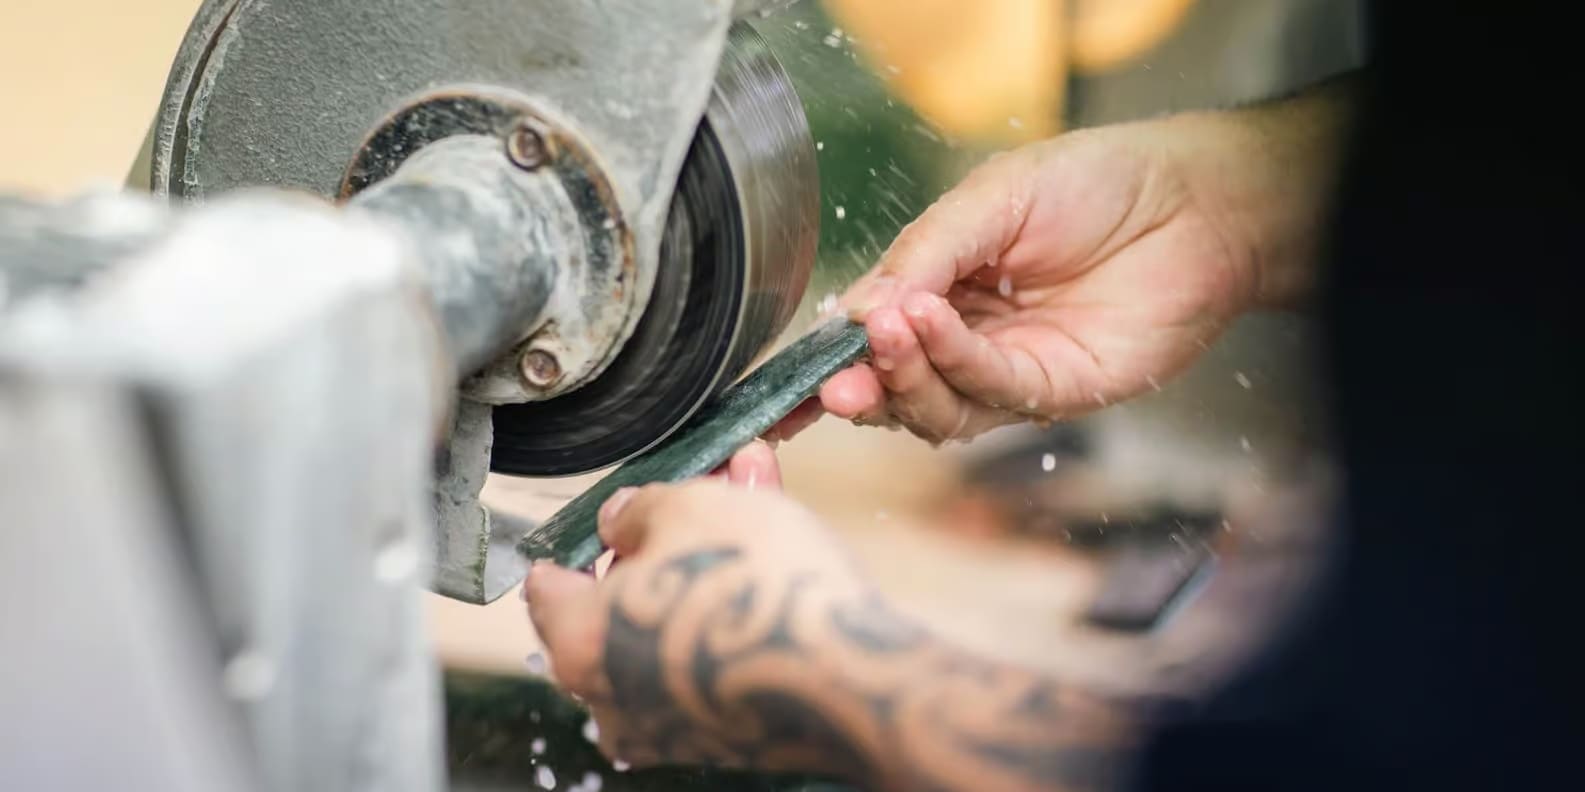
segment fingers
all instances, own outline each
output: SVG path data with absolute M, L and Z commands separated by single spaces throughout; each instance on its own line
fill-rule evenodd
M 728 481 L 732 484 L 750 489 L 762 487 L 781 489 L 781 477 L 778 459 L 774 451 L 769 444 L 763 441 L 756 441 L 735 453 L 727 464 Z
M 920 290 L 939 295 L 986 264 L 994 264 L 1019 235 L 1032 200 L 1034 168 L 1022 161 L 1028 155 L 1013 155 L 994 158 L 977 169 L 957 187 L 949 191 L 899 234 L 873 273 L 860 280 L 842 300 L 854 319 L 864 319 L 876 308 L 898 305 L 905 294 Z
M 881 308 L 870 314 L 866 322 L 871 337 L 872 365 L 879 382 L 887 390 L 887 408 L 890 414 L 927 439 L 944 440 L 959 437 L 968 425 L 973 409 L 936 371 L 921 345 L 918 337 L 905 314 L 894 308 Z
M 825 413 L 819 399 L 812 398 L 806 400 L 764 434 L 764 439 L 774 444 L 784 440 L 789 440 L 819 420 Z
M 683 485 L 650 484 L 641 488 L 623 488 L 612 495 L 602 507 L 598 515 L 598 531 L 603 543 L 620 557 L 636 554 L 649 540 L 653 530 L 674 528 L 672 523 L 687 522 L 687 500 L 694 489 L 706 486 L 715 487 L 714 483 L 695 482 Z M 663 524 L 659 518 L 669 513 L 672 522 Z
M 956 391 L 987 406 L 1025 413 L 1036 413 L 1053 402 L 1053 395 L 1071 393 L 1075 387 L 1052 381 L 1057 374 L 1042 366 L 1033 355 L 1018 349 L 1003 348 L 968 327 L 957 311 L 943 299 L 930 294 L 916 293 L 905 298 L 904 314 L 935 371 Z
M 592 576 L 559 567 L 549 562 L 536 563 L 524 583 L 530 618 L 550 658 L 558 681 L 581 695 L 595 693 L 600 683 L 600 660 L 608 616 L 595 590 L 596 582 Z
M 597 514 L 598 532 L 603 544 L 619 557 L 629 555 L 637 551 L 643 543 L 642 524 L 635 524 L 630 521 L 619 521 L 618 517 L 628 504 L 641 491 L 636 487 L 623 487 L 611 495 L 601 506 Z
M 843 419 L 863 422 L 878 420 L 885 414 L 886 391 L 876 373 L 869 365 L 859 364 L 836 374 L 823 385 L 819 393 L 820 405 L 827 411 Z

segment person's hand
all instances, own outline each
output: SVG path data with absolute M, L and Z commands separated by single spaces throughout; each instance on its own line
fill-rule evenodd
M 979 168 L 902 232 L 877 268 L 849 291 L 843 303 L 869 328 L 872 361 L 835 376 L 821 391 L 821 403 L 833 414 L 862 421 L 896 420 L 928 440 L 962 439 L 1020 419 L 1067 419 L 1147 390 L 1189 364 L 1255 296 L 1254 264 L 1186 183 L 1163 142 L 1152 138 L 1148 124 L 1076 133 L 996 157 Z
M 902 232 L 876 268 L 850 289 L 841 303 L 870 333 L 872 360 L 833 377 L 818 394 L 825 411 L 863 423 L 900 423 L 930 441 L 966 438 L 1015 421 L 1068 419 L 1154 388 L 1189 365 L 1241 312 L 1258 304 L 1288 304 L 1308 290 L 1314 243 L 1322 223 L 1342 114 L 1326 91 L 1314 97 L 1236 113 L 1198 114 L 1076 132 L 995 157 L 977 169 Z M 787 437 L 810 420 L 807 409 L 780 426 L 775 436 Z
M 1108 787 L 1127 756 L 1135 722 L 1124 705 L 1033 673 L 967 655 L 901 616 L 870 586 L 820 521 L 776 490 L 775 457 L 763 442 L 738 453 L 719 475 L 680 485 L 654 485 L 613 495 L 600 513 L 600 533 L 617 557 L 601 579 L 544 563 L 535 565 L 524 585 L 530 612 L 559 683 L 586 702 L 598 727 L 602 752 L 635 765 L 708 765 L 836 776 L 875 790 L 1010 791 Z
M 795 712 L 795 698 L 804 682 L 819 677 L 810 645 L 833 628 L 825 619 L 830 608 L 853 608 L 867 601 L 865 586 L 841 548 L 816 517 L 780 493 L 776 458 L 765 443 L 755 443 L 739 453 L 714 476 L 678 485 L 655 485 L 616 493 L 601 510 L 599 532 L 616 557 L 602 579 L 543 562 L 534 566 L 524 584 L 529 610 L 559 683 L 586 702 L 599 728 L 601 750 L 634 765 L 697 764 L 791 770 L 819 765 L 817 735 L 783 733 L 812 724 L 811 714 Z

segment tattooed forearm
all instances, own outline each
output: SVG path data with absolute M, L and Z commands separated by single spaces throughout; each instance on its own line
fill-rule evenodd
M 1116 707 L 1041 676 L 973 658 L 950 647 L 889 609 L 882 599 L 842 579 L 821 579 L 815 572 L 769 580 L 753 575 L 738 549 L 718 549 L 674 557 L 621 580 L 612 602 L 604 663 L 612 704 L 624 713 L 624 735 L 613 735 L 617 755 L 648 763 L 703 763 L 837 774 L 876 790 L 1037 790 L 1112 787 L 1129 726 Z

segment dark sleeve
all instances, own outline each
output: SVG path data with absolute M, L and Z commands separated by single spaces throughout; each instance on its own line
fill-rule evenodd
M 1564 691 L 1578 688 L 1581 567 L 1582 495 L 1585 491 L 1585 401 L 1579 367 L 1585 360 L 1585 174 L 1579 154 L 1585 139 L 1571 118 L 1582 74 L 1577 30 L 1542 3 L 1430 4 L 1379 2 L 1371 14 L 1371 74 L 1328 249 L 1324 304 L 1328 369 L 1348 491 L 1336 528 L 1345 534 L 1343 554 L 1307 618 L 1201 713 L 1158 734 L 1145 759 L 1142 787 L 1172 789 L 1547 788 L 1570 778 L 1580 719 Z

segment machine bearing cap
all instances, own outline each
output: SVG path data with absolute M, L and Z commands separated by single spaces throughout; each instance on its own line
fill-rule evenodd
M 628 313 L 633 309 L 637 263 L 633 239 L 612 188 L 592 149 L 565 122 L 552 118 L 526 98 L 496 87 L 460 85 L 428 93 L 408 102 L 381 121 L 357 149 L 337 192 L 342 201 L 394 173 L 408 157 L 435 141 L 457 135 L 480 135 L 501 139 L 503 155 L 522 170 L 552 173 L 577 214 L 582 255 L 567 255 L 565 274 L 540 326 L 528 329 L 515 348 L 463 383 L 462 390 L 470 399 L 492 405 L 549 399 L 575 390 L 600 374 L 618 352 Z M 529 358 L 551 355 L 558 375 L 543 380 L 523 374 Z

